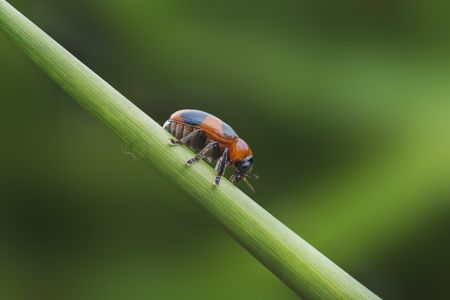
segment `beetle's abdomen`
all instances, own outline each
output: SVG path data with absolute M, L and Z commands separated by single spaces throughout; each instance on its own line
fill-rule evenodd
M 171 120 L 168 120 L 163 127 L 171 134 L 177 139 L 180 140 L 192 132 L 198 129 L 198 128 L 188 124 L 176 122 Z M 208 139 L 206 133 L 200 133 L 191 139 L 186 145 L 190 148 L 197 153 L 206 146 Z
M 168 120 L 164 125 L 164 129 L 165 129 L 170 133 L 177 139 L 180 139 L 195 130 L 194 127 L 187 124 L 175 122 Z

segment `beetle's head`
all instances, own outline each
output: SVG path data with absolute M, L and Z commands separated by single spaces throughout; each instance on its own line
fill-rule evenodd
M 255 192 L 255 191 L 251 184 L 248 182 L 247 178 L 249 177 L 257 179 L 259 177 L 256 175 L 251 173 L 253 165 L 253 157 L 254 156 L 250 155 L 241 160 L 236 160 L 234 163 L 235 170 L 234 174 L 230 177 L 231 182 L 236 183 L 237 183 L 242 180 L 246 183 L 253 192 Z

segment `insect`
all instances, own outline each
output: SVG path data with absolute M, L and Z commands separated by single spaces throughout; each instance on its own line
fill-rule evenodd
M 189 166 L 202 159 L 212 163 L 217 160 L 215 167 L 217 174 L 214 184 L 219 185 L 221 178 L 224 174 L 227 167 L 231 165 L 234 167 L 234 173 L 229 180 L 235 184 L 242 180 L 246 183 L 253 192 L 255 191 L 247 179 L 249 177 L 257 179 L 257 175 L 251 174 L 254 159 L 252 151 L 245 141 L 239 137 L 235 131 L 227 124 L 218 118 L 208 113 L 197 110 L 188 109 L 178 111 L 172 114 L 163 127 L 176 138 L 168 140 L 171 145 L 186 145 L 197 154 L 186 162 Z

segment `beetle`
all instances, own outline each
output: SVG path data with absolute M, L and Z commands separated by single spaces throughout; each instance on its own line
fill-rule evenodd
M 251 184 L 247 180 L 248 177 L 257 178 L 257 175 L 251 174 L 254 160 L 252 150 L 244 140 L 239 137 L 232 127 L 218 118 L 206 112 L 190 109 L 175 111 L 162 127 L 176 138 L 168 140 L 171 145 L 186 145 L 197 154 L 186 162 L 189 166 L 202 159 L 212 163 L 217 160 L 215 167 L 217 174 L 214 184 L 219 185 L 221 178 L 224 174 L 227 167 L 231 165 L 234 167 L 234 174 L 230 177 L 230 182 L 237 183 L 243 180 L 253 192 L 255 191 Z

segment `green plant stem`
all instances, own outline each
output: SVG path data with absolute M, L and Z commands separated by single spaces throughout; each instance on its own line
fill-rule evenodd
M 324 256 L 225 179 L 218 188 L 213 185 L 214 171 L 206 163 L 201 162 L 192 167 L 186 167 L 185 161 L 192 156 L 191 152 L 183 147 L 170 147 L 167 142 L 169 135 L 154 121 L 41 30 L 4 0 L 0 0 L 0 29 L 13 40 L 56 82 L 88 111 L 112 130 L 147 162 L 174 185 L 190 196 L 224 226 L 232 236 L 261 262 L 299 295 L 309 299 L 377 299 L 379 298 Z

